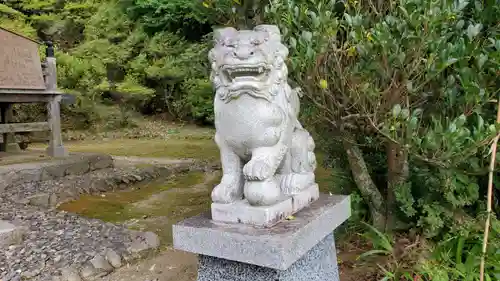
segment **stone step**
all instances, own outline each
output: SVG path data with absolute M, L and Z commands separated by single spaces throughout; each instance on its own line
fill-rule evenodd
M 55 159 L 43 162 L 34 162 L 22 163 L 0 166 L 0 193 L 10 188 L 14 188 L 19 185 L 27 183 L 38 182 L 57 179 L 67 176 L 76 175 L 82 175 L 97 170 L 109 168 L 113 167 L 113 159 L 111 156 L 103 154 L 73 154 L 68 157 L 61 159 Z

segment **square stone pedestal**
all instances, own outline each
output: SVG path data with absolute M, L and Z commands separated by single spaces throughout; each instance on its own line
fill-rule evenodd
M 267 280 L 290 281 L 338 281 L 338 273 L 333 231 L 350 216 L 350 201 L 348 196 L 336 196 L 320 195 L 319 199 L 307 207 L 295 214 L 294 219 L 282 221 L 272 227 L 266 228 L 246 224 L 234 223 L 226 223 L 213 221 L 209 213 L 190 218 L 173 226 L 174 248 L 198 254 L 199 260 L 198 281 L 254 281 Z
M 307 206 L 312 202 L 316 201 L 319 197 L 319 188 L 317 183 L 294 195 L 284 197 L 282 201 L 272 206 L 251 206 L 246 199 L 229 204 L 212 203 L 211 210 L 212 220 L 220 222 L 237 223 L 250 224 L 258 226 L 269 227 L 274 225 L 280 221 L 294 214 Z

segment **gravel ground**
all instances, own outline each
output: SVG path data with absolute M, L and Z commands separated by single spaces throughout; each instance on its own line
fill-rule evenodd
M 123 257 L 128 255 L 127 249 L 132 243 L 132 232 L 122 227 L 97 220 L 91 220 L 63 212 L 43 210 L 39 208 L 15 203 L 4 200 L 0 205 L 0 219 L 10 221 L 22 230 L 23 238 L 14 245 L 9 246 L 0 256 L 0 279 L 4 281 L 25 279 L 40 280 L 53 280 L 53 276 L 60 276 L 60 270 L 71 266 L 79 268 L 98 254 L 105 254 L 107 250 L 111 249 Z
M 93 219 L 89 219 L 65 212 L 59 211 L 53 208 L 59 202 L 77 198 L 80 194 L 122 189 L 134 183 L 164 175 L 166 168 L 141 168 L 120 165 L 120 167 L 97 170 L 83 175 L 71 175 L 64 178 L 39 182 L 30 182 L 6 189 L 0 195 L 0 220 L 16 225 L 16 233 L 21 233 L 6 245 L 0 245 L 0 281 L 28 280 L 43 281 L 75 281 L 88 280 L 105 275 L 135 259 L 140 257 L 159 247 L 160 243 L 157 235 L 150 232 L 140 232 L 129 230 L 125 227 Z M 167 174 L 178 172 L 178 169 L 168 170 Z M 180 165 L 182 170 L 191 165 Z

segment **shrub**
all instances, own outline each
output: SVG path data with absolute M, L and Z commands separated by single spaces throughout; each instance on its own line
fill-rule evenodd
M 289 62 L 292 77 L 303 89 L 312 104 L 318 108 L 316 118 L 330 129 L 323 132 L 338 138 L 346 152 L 354 179 L 370 210 L 374 224 L 380 228 L 419 227 L 429 236 L 442 235 L 459 218 L 472 219 L 481 209 L 480 201 L 485 195 L 485 190 L 480 184 L 486 173 L 488 142 L 498 133 L 491 99 L 498 96 L 498 72 L 500 43 L 498 36 L 500 29 L 494 18 L 500 11 L 499 5 L 495 1 L 484 2 L 408 0 L 372 3 L 361 1 L 340 2 L 323 0 L 307 1 L 271 1 L 266 10 L 269 21 L 279 24 L 291 51 Z M 378 162 L 368 159 L 365 153 L 369 150 L 384 154 L 386 170 L 380 171 Z M 376 172 L 384 174 L 382 178 L 374 177 Z

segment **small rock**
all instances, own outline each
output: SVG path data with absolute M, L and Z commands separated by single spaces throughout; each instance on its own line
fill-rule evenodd
M 68 267 L 70 268 L 65 268 L 61 270 L 62 276 L 60 279 L 60 280 L 65 281 L 82 281 L 81 277 L 78 275 L 77 270 L 73 267 Z M 55 275 L 54 277 L 56 277 Z
M 131 253 L 139 253 L 141 252 L 149 249 L 148 245 L 141 239 L 135 239 L 128 248 L 128 251 Z
M 49 198 L 49 206 L 53 207 L 57 205 L 59 201 L 58 196 L 54 193 L 52 193 Z
M 49 207 L 50 201 L 50 195 L 45 193 L 41 193 L 28 197 L 29 203 L 30 204 L 34 206 L 47 207 Z
M 98 272 L 97 271 L 93 265 L 89 263 L 86 263 L 82 268 L 80 271 L 80 275 L 83 279 L 88 280 L 96 276 Z
M 110 249 L 109 248 L 106 252 L 106 258 L 109 263 L 115 268 L 118 268 L 122 266 L 122 261 L 120 255 L 115 252 L 114 250 Z
M 143 236 L 145 239 L 145 241 L 150 248 L 157 249 L 160 245 L 160 241 L 158 235 L 153 232 L 147 232 L 143 234 Z
M 113 267 L 110 264 L 104 257 L 100 255 L 97 255 L 90 261 L 96 270 L 101 271 L 109 272 L 113 271 Z
M 26 279 L 31 279 L 40 274 L 40 270 L 35 270 L 31 271 L 26 271 L 22 272 L 21 276 Z
M 26 228 L 22 227 L 16 226 L 6 221 L 0 220 L 0 248 L 5 247 L 12 245 L 17 245 L 22 243 L 24 236 L 26 232 Z

